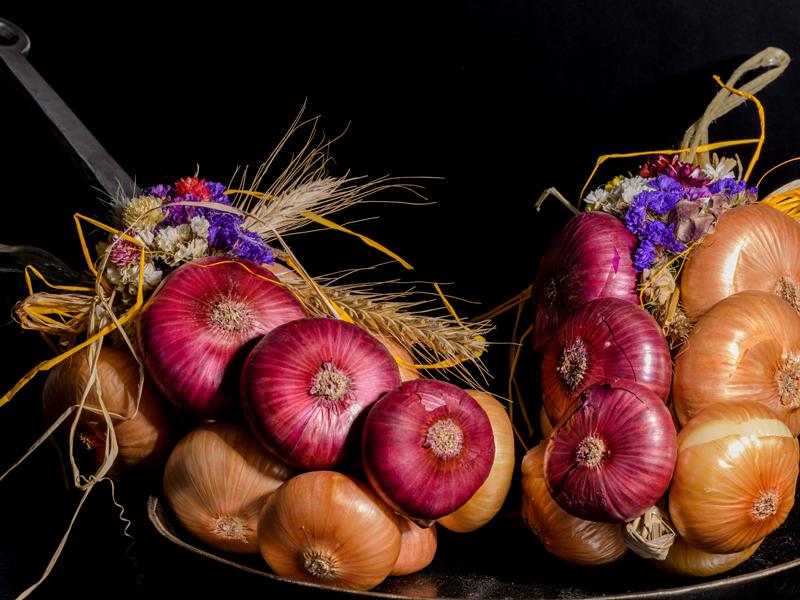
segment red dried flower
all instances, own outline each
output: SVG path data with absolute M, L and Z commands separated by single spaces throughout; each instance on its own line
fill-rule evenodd
M 647 178 L 655 177 L 661 174 L 665 174 L 686 187 L 702 187 L 708 185 L 711 181 L 703 172 L 700 168 L 691 164 L 680 161 L 677 154 L 670 159 L 663 155 L 658 155 L 649 159 L 645 164 L 640 167 L 639 176 Z
M 180 179 L 175 186 L 175 191 L 177 196 L 183 196 L 191 194 L 196 197 L 201 201 L 208 201 L 212 200 L 212 194 L 207 184 L 205 179 L 199 179 L 195 176 Z

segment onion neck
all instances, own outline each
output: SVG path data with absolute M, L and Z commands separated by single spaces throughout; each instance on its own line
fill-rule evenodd
M 250 327 L 252 320 L 251 312 L 249 307 L 246 303 L 230 298 L 223 298 L 213 303 L 210 318 L 211 324 L 217 329 L 223 332 L 230 333 L 238 333 Z
M 588 365 L 588 359 L 587 350 L 584 341 L 580 338 L 576 338 L 563 348 L 558 364 L 557 370 L 565 387 L 572 393 L 577 390 L 584 379 Z
M 333 579 L 337 574 L 337 568 L 334 558 L 320 551 L 311 549 L 307 549 L 302 553 L 303 568 L 307 574 L 318 579 L 325 580 Z
M 248 528 L 242 519 L 236 516 L 226 515 L 221 515 L 215 521 L 213 533 L 217 536 L 229 540 L 234 540 L 243 542 L 247 542 L 246 534 Z
M 800 356 L 790 353 L 785 357 L 775 373 L 775 377 L 779 399 L 782 405 L 792 409 L 800 408 Z
M 436 421 L 428 427 L 423 447 L 429 448 L 436 457 L 442 460 L 451 460 L 460 455 L 464 444 L 464 437 L 463 432 L 456 422 L 451 418 L 443 418 Z
M 586 467 L 597 467 L 602 461 L 606 454 L 606 448 L 605 444 L 601 438 L 594 436 L 588 436 L 579 443 L 576 449 L 576 459 L 579 465 Z
M 778 509 L 780 496 L 777 490 L 772 489 L 770 490 L 762 490 L 754 501 L 752 508 L 752 516 L 756 519 L 765 519 L 771 517 L 776 514 Z
M 329 361 L 322 364 L 312 377 L 312 381 L 309 391 L 310 395 L 319 397 L 330 402 L 336 402 L 346 397 L 351 394 L 352 381 L 342 370 L 338 369 L 334 363 Z
M 792 277 L 784 276 L 780 278 L 777 286 L 776 293 L 794 308 L 800 314 L 800 286 Z

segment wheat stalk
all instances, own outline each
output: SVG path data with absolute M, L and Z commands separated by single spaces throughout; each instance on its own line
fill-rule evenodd
M 246 214 L 244 225 L 246 229 L 257 232 L 265 241 L 275 240 L 275 232 L 281 235 L 292 232 L 309 224 L 308 212 L 323 216 L 343 210 L 370 197 L 390 189 L 406 190 L 426 201 L 421 192 L 422 186 L 410 183 L 405 178 L 385 176 L 370 180 L 363 177 L 351 177 L 349 173 L 337 178 L 328 174 L 327 168 L 331 158 L 328 152 L 329 148 L 338 138 L 327 140 L 323 137 L 318 140 L 317 123 L 319 117 L 302 121 L 302 109 L 285 135 L 267 159 L 258 169 L 252 180 L 248 182 L 247 169 L 243 170 L 239 186 L 239 190 L 248 190 L 233 195 L 232 205 Z M 260 192 L 262 183 L 281 151 L 292 137 L 306 126 L 311 126 L 308 136 L 299 152 L 291 157 L 287 166 L 268 188 Z
M 467 368 L 467 364 L 475 365 L 486 383 L 488 372 L 480 358 L 488 346 L 484 338 L 492 329 L 490 321 L 481 321 L 466 327 L 449 314 L 433 314 L 434 309 L 422 308 L 429 300 L 403 300 L 411 295 L 411 291 L 396 292 L 391 294 L 378 293 L 372 290 L 370 284 L 343 286 L 317 284 L 322 293 L 358 325 L 375 335 L 388 337 L 398 343 L 424 363 L 445 363 L 465 384 L 478 389 L 484 388 Z M 282 282 L 299 297 L 313 317 L 331 317 L 331 310 L 319 291 L 295 273 L 280 271 L 280 277 Z

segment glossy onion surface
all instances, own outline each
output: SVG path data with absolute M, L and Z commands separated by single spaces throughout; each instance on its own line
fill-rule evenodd
M 383 394 L 396 388 L 400 383 L 398 366 L 385 346 L 359 327 L 336 319 L 309 319 L 296 320 L 278 327 L 259 342 L 248 357 L 241 378 L 242 397 L 249 422 L 262 440 L 289 464 L 306 469 L 326 469 L 342 463 L 351 450 L 358 451 L 360 431 L 353 431 L 361 414 Z
M 638 242 L 620 220 L 608 214 L 599 212 L 584 212 L 571 218 L 562 230 L 555 235 L 543 254 L 533 286 L 532 295 L 535 312 L 532 336 L 533 344 L 538 351 L 542 351 L 562 320 L 569 314 L 587 302 L 602 297 L 618 298 L 634 304 L 639 303 L 636 292 L 637 278 L 631 256 Z
M 669 495 L 670 517 L 678 532 L 688 544 L 698 549 L 717 554 L 727 554 L 741 551 L 762 539 L 781 525 L 793 506 L 800 454 L 797 440 L 782 421 L 768 408 L 758 402 L 718 403 L 705 408 L 682 429 L 678 438 L 678 459 Z
M 680 422 L 684 425 L 704 408 L 714 403 L 747 400 L 757 401 L 768 407 L 785 422 L 795 436 L 800 432 L 800 316 L 785 302 L 773 294 L 757 291 L 746 291 L 730 296 L 721 301 L 703 315 L 676 357 L 673 396 L 675 410 Z
M 206 257 L 184 264 L 171 273 L 160 285 L 149 299 L 137 320 L 137 342 L 148 374 L 165 396 L 181 409 L 200 417 L 218 416 L 238 406 L 239 373 L 245 356 L 259 338 L 280 324 L 305 316 L 302 306 L 287 290 L 279 285 L 274 275 L 254 262 L 240 259 L 234 260 L 218 257 Z
M 695 319 L 724 298 L 741 291 L 758 290 L 777 294 L 787 300 L 796 310 L 800 310 L 800 224 L 785 214 L 765 204 L 752 204 L 733 208 L 721 217 L 714 232 L 706 237 L 693 250 L 682 271 L 681 284 L 681 300 L 688 317 Z
M 368 414 L 363 433 L 362 460 L 369 481 L 387 503 L 404 515 L 418 519 L 433 520 L 453 512 L 469 500 L 487 478 L 493 464 L 495 449 L 492 427 L 487 414 L 469 394 L 454 385 L 439 381 L 421 379 L 403 383 L 398 389 L 387 394 L 376 403 Z
M 565 510 L 583 519 L 608 522 L 623 522 L 638 516 L 660 499 L 669 485 L 676 462 L 676 434 L 671 415 L 662 400 L 649 389 L 633 382 L 618 381 L 611 384 L 601 384 L 588 389 L 581 397 L 580 402 L 549 438 L 545 458 L 545 471 L 549 488 L 554 498 Z
M 664 402 L 668 397 L 672 376 L 672 361 L 669 348 L 660 327 L 650 314 L 638 305 L 612 298 L 602 298 L 587 303 L 565 319 L 551 339 L 544 353 L 541 367 L 542 401 L 551 423 L 556 424 L 563 418 L 567 410 L 583 391 L 594 384 L 621 379 L 635 381 L 649 388 Z
M 628 549 L 623 540 L 620 524 L 590 521 L 578 518 L 562 509 L 553 499 L 546 485 L 543 463 L 546 443 L 542 442 L 523 457 L 522 464 L 522 517 L 548 552 L 566 561 L 583 566 L 591 566 L 607 564 L 615 561 L 625 555 Z

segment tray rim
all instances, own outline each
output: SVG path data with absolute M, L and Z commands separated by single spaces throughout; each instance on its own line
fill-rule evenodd
M 180 537 L 171 531 L 167 521 L 162 515 L 167 515 L 168 507 L 158 495 L 149 495 L 147 502 L 147 512 L 149 521 L 160 535 L 173 544 L 200 556 L 251 574 L 260 576 L 282 583 L 314 589 L 321 592 L 334 591 L 362 597 L 401 599 L 405 600 L 415 597 L 387 592 L 359 591 L 285 578 L 268 571 L 255 568 L 207 551 Z M 735 589 L 737 585 L 765 578 L 800 566 L 800 557 L 790 561 L 748 573 L 700 583 L 676 587 L 609 595 L 585 596 L 582 600 L 636 600 L 674 598 L 680 598 L 690 593 Z M 450 596 L 436 596 L 444 600 L 455 600 Z M 541 597 L 541 600 L 557 600 L 553 597 Z

